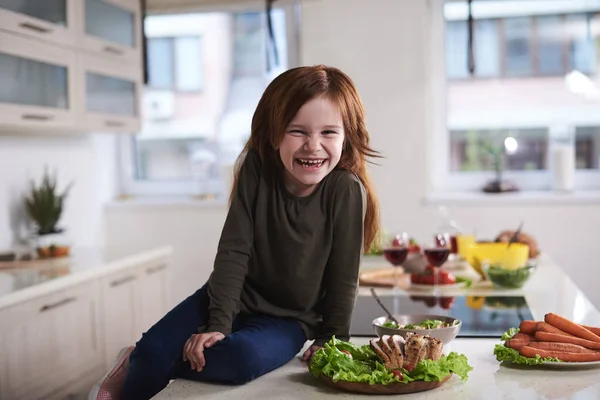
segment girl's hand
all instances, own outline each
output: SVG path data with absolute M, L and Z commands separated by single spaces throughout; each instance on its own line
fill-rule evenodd
M 221 340 L 225 337 L 221 332 L 208 332 L 200 334 L 193 334 L 187 341 L 183 349 L 183 360 L 184 362 L 189 360 L 191 368 L 199 372 L 205 367 L 204 349 L 212 346 L 217 342 Z
M 322 346 L 313 345 L 308 348 L 303 355 L 303 361 L 307 361 L 306 362 L 310 361 L 312 357 L 321 347 Z

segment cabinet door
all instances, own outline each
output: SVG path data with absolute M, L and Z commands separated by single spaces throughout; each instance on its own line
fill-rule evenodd
M 89 371 L 97 369 L 102 362 L 101 348 L 103 339 L 98 335 L 99 329 L 98 284 L 90 283 L 59 292 L 20 304 L 5 310 L 0 331 L 1 360 L 0 369 L 0 380 L 2 384 L 1 397 L 9 399 L 26 398 L 44 398 L 60 389 L 68 382 L 83 376 Z
M 127 59 L 141 65 L 141 24 L 140 1 L 114 0 L 82 0 L 83 4 L 82 17 L 83 24 L 82 45 L 87 49 L 115 59 Z
M 145 332 L 157 322 L 169 311 L 170 305 L 170 270 L 167 263 L 162 263 L 144 266 L 141 270 L 140 290 L 139 301 L 140 316 L 138 330 L 140 334 Z
M 29 36 L 63 45 L 72 45 L 76 44 L 76 0 L 0 0 L 0 29 Z
M 81 79 L 83 83 L 85 103 L 84 119 L 85 125 L 89 130 L 116 132 L 127 132 L 136 133 L 140 128 L 140 113 L 141 69 L 134 67 L 127 67 L 101 58 L 87 55 L 82 57 Z
M 75 57 L 72 51 L 46 45 L 38 41 L 0 32 L 0 112 L 2 124 L 17 127 L 41 127 L 41 126 L 66 128 L 75 126 L 75 118 Z
M 139 278 L 138 272 L 134 267 L 129 270 L 112 275 L 104 279 L 103 289 L 104 307 L 105 351 L 105 360 L 107 368 L 112 365 L 119 351 L 124 347 L 134 345 L 139 338 L 139 333 L 136 328 L 136 322 L 139 317 L 136 313 L 136 298 L 138 290 Z

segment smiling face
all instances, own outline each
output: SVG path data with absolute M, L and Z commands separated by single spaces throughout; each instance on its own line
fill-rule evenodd
M 343 125 L 342 117 L 337 106 L 326 97 L 317 97 L 304 104 L 299 110 L 286 129 L 283 139 L 278 150 L 282 162 L 285 168 L 284 179 L 287 190 L 295 196 L 306 196 L 313 192 L 317 184 L 333 170 L 340 160 L 345 135 Z

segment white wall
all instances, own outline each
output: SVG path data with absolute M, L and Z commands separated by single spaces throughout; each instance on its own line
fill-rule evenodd
M 28 187 L 29 180 L 33 178 L 39 184 L 46 164 L 52 172 L 56 167 L 59 191 L 63 189 L 73 179 L 74 185 L 66 201 L 64 213 L 60 225 L 66 228 L 74 246 L 94 246 L 102 244 L 104 233 L 102 209 L 103 203 L 113 198 L 115 192 L 116 164 L 115 139 L 114 135 L 64 136 L 43 137 L 39 135 L 35 136 L 28 136 L 21 134 L 2 134 L 0 138 L 0 251 L 11 248 L 14 244 L 15 236 L 26 234 L 25 217 L 22 207 L 22 197 Z
M 428 238 L 439 223 L 436 209 L 421 205 L 428 186 L 428 166 L 427 159 L 431 121 L 444 115 L 432 115 L 426 89 L 430 81 L 427 70 L 430 63 L 428 49 L 429 17 L 427 1 L 421 0 L 322 0 L 305 2 L 303 6 L 302 59 L 304 64 L 326 63 L 341 68 L 355 80 L 364 102 L 373 146 L 381 151 L 386 158 L 379 161 L 380 166 L 371 169 L 381 202 L 383 223 L 388 230 L 406 230 L 418 238 Z M 595 287 L 600 278 L 600 269 L 591 261 L 600 259 L 600 246 L 596 246 L 596 238 L 600 236 L 600 206 L 547 206 L 535 204 L 496 207 L 472 206 L 456 209 L 453 214 L 464 227 L 477 229 L 480 236 L 491 238 L 500 230 L 516 227 L 522 219 L 526 222 L 525 229 L 539 239 L 542 249 L 559 262 L 596 305 L 600 308 L 600 294 Z M 173 244 L 177 253 L 173 295 L 175 301 L 183 298 L 202 284 L 210 272 L 225 213 L 224 209 L 193 207 L 147 207 L 133 214 L 129 207 L 112 207 L 107 212 L 108 240 L 131 240 Z

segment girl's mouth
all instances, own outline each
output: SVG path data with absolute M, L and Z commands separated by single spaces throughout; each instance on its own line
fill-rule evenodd
M 296 163 L 297 163 L 305 169 L 310 170 L 317 170 L 325 163 L 326 159 L 301 159 L 297 158 L 299 159 L 295 159 Z

